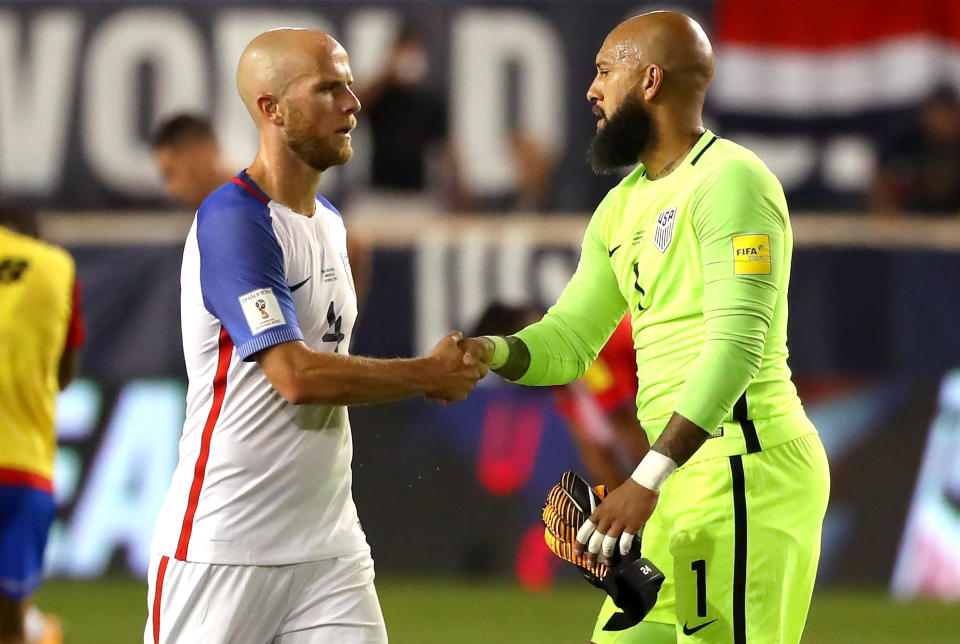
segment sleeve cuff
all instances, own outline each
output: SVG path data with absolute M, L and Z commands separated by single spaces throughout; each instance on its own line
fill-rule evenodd
M 490 365 L 489 365 L 491 369 L 498 369 L 505 364 L 509 356 L 509 347 L 504 337 L 500 336 L 483 336 L 493 342 L 494 346 L 494 351 Z
M 252 355 L 259 351 L 284 342 L 299 341 L 305 339 L 299 327 L 287 326 L 282 326 L 271 329 L 252 338 L 243 344 L 237 347 L 237 352 L 240 358 L 245 361 Z

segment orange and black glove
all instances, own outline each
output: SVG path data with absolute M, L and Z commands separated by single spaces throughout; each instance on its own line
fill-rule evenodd
M 628 554 L 622 557 L 617 551 L 612 567 L 598 562 L 592 565 L 587 564 L 585 555 L 575 556 L 574 551 L 577 531 L 607 495 L 603 485 L 592 488 L 582 477 L 568 470 L 562 476 L 560 482 L 551 489 L 541 515 L 546 526 L 544 537 L 548 548 L 560 558 L 575 565 L 587 581 L 607 592 L 623 612 L 614 614 L 606 624 L 604 630 L 622 630 L 639 623 L 654 606 L 665 575 L 651 562 L 641 556 L 639 534 Z

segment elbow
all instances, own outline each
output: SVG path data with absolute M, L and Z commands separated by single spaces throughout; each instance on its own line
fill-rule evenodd
M 705 353 L 714 353 L 718 364 L 733 365 L 738 365 L 749 378 L 756 376 L 762 366 L 764 345 L 761 338 L 738 335 L 716 337 L 708 339 L 705 345 Z
M 301 405 L 306 403 L 306 397 L 302 387 L 295 376 L 281 379 L 272 383 L 274 388 L 280 396 L 290 403 L 296 405 Z
M 284 390 L 280 391 L 281 396 L 290 403 L 294 405 L 301 405 L 308 404 L 312 401 L 300 385 L 296 383 L 285 388 Z
M 295 368 L 291 365 L 279 372 L 275 372 L 268 374 L 271 383 L 276 392 L 288 402 L 295 405 L 301 405 L 311 403 L 305 384 Z
M 275 391 L 287 402 L 294 405 L 321 404 L 338 404 L 338 399 L 344 396 L 343 388 L 336 376 L 335 365 L 330 365 L 326 354 L 312 354 L 296 343 L 283 343 L 267 350 L 257 358 L 258 362 Z M 316 359 L 314 355 L 325 357 Z

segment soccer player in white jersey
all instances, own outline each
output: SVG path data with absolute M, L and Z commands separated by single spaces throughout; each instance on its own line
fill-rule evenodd
M 422 394 L 441 401 L 461 401 L 485 372 L 483 367 L 464 365 L 456 331 L 448 335 L 423 359 L 380 360 L 347 356 L 357 305 L 346 252 L 344 227 L 336 209 L 316 193 L 322 171 L 351 159 L 350 134 L 361 106 L 350 88 L 352 77 L 346 52 L 331 36 L 315 31 L 283 29 L 265 32 L 252 41 L 241 56 L 237 77 L 239 91 L 260 132 L 260 147 L 252 165 L 209 196 L 200 207 L 185 246 L 181 280 L 182 332 L 189 381 L 186 416 L 177 466 L 156 527 L 150 568 L 145 642 L 277 643 L 326 642 L 341 644 L 386 642 L 386 631 L 373 583 L 373 561 L 351 497 L 351 434 L 345 405 L 388 401 Z

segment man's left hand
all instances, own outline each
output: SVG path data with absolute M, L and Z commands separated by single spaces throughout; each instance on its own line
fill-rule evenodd
M 575 552 L 578 556 L 586 551 L 587 562 L 591 565 L 599 561 L 608 565 L 612 564 L 618 544 L 622 553 L 628 551 L 635 536 L 639 534 L 655 508 L 659 494 L 654 491 L 640 485 L 629 477 L 625 482 L 606 496 L 596 510 L 581 527 L 577 534 Z

